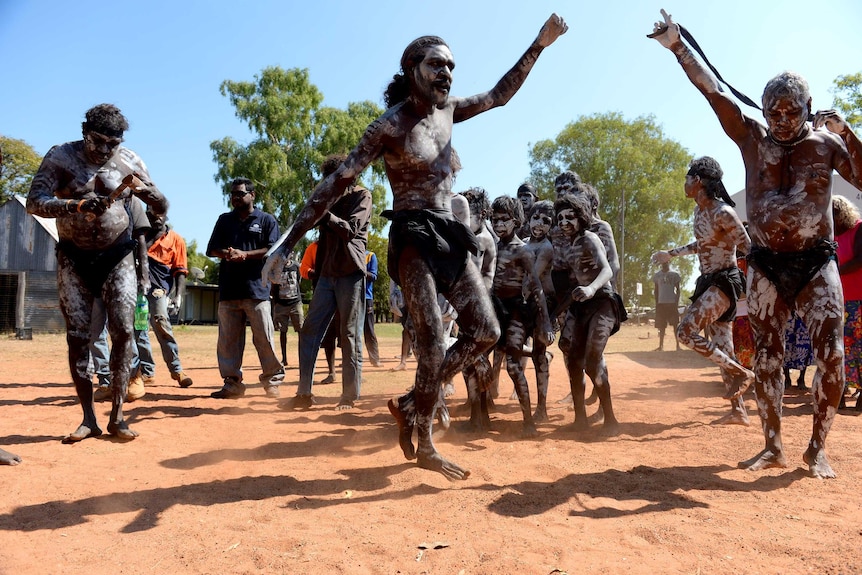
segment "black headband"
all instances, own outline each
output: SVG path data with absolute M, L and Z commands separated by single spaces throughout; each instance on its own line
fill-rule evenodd
M 125 132 L 122 130 L 117 130 L 113 129 L 103 126 L 96 127 L 88 122 L 84 122 L 83 125 L 84 130 L 89 131 L 95 132 L 106 136 L 116 138 L 121 138 Z

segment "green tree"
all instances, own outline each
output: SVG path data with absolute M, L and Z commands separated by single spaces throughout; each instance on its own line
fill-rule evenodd
M 841 112 L 845 117 L 848 123 L 856 130 L 862 129 L 862 71 L 858 73 L 840 76 L 835 79 L 831 91 L 834 96 L 833 106 Z
M 41 163 L 41 156 L 29 144 L 22 140 L 7 137 L 0 135 L 0 181 L 0 205 L 4 204 L 15 195 L 26 196 L 29 192 L 30 185 Z
M 652 301 L 652 276 L 655 270 L 650 263 L 650 255 L 659 249 L 688 243 L 692 239 L 691 220 L 694 204 L 683 194 L 683 181 L 692 155 L 678 143 L 666 138 L 652 115 L 628 121 L 619 113 L 612 112 L 581 117 L 565 126 L 555 139 L 538 141 L 530 150 L 531 180 L 542 198 L 552 199 L 554 195 L 553 181 L 558 174 L 566 170 L 576 171 L 583 180 L 595 186 L 601 196 L 600 215 L 614 229 L 621 265 L 619 289 L 627 304 L 637 300 L 635 283 L 643 283 L 642 306 Z M 694 263 L 692 258 L 678 258 L 674 263 L 685 283 L 691 275 Z
M 204 272 L 204 277 L 200 280 L 207 284 L 218 284 L 218 278 L 219 261 L 211 259 L 204 254 L 199 252 L 196 240 L 192 240 L 187 243 L 187 258 L 189 268 L 197 268 Z M 188 281 L 194 281 L 196 278 L 190 273 L 188 277 Z
M 218 169 L 214 178 L 223 188 L 225 195 L 229 194 L 228 183 L 236 177 L 245 176 L 255 183 L 257 200 L 264 210 L 275 215 L 284 230 L 292 222 L 320 178 L 319 165 L 326 156 L 333 153 L 347 153 L 357 144 L 366 127 L 384 111 L 380 107 L 369 101 L 349 103 L 346 110 L 321 106 L 323 96 L 316 86 L 310 82 L 308 69 L 283 69 L 279 67 L 266 67 L 252 82 L 225 80 L 220 87 L 221 94 L 228 97 L 238 118 L 247 123 L 255 138 L 246 146 L 229 137 L 211 142 L 210 146 Z M 372 191 L 375 206 L 374 213 L 379 214 L 385 204 L 384 170 L 379 161 L 363 174 L 366 186 Z M 373 229 L 381 229 L 385 223 L 376 216 L 371 223 Z

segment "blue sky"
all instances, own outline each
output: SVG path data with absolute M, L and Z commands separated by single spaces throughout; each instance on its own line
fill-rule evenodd
M 294 2 L 269 0 L 185 2 L 157 0 L 113 3 L 95 2 L 0 0 L 0 52 L 3 56 L 3 82 L 0 91 L 0 135 L 26 140 L 42 155 L 54 144 L 78 139 L 85 109 L 103 101 L 117 104 L 131 121 L 125 144 L 143 157 L 155 182 L 172 202 L 170 218 L 178 232 L 204 249 L 217 216 L 229 208 L 213 179 L 216 170 L 209 147 L 211 141 L 230 135 L 244 144 L 253 137 L 218 90 L 222 80 L 250 80 L 266 66 L 309 68 L 311 81 L 323 92 L 325 105 L 343 107 L 350 101 L 373 100 L 382 106 L 382 91 L 397 69 L 402 49 L 416 36 L 435 33 L 448 41 L 456 61 L 452 94 L 466 96 L 489 89 L 525 50 L 551 12 L 557 11 L 569 24 L 569 32 L 544 52 L 521 90 L 508 105 L 455 126 L 453 140 L 464 165 L 455 190 L 482 185 L 491 195 L 512 194 L 529 173 L 529 145 L 556 135 L 564 125 L 583 115 L 616 111 L 631 119 L 652 113 L 668 136 L 696 155 L 713 155 L 722 164 L 728 189 L 741 190 L 744 174 L 738 150 L 725 136 L 705 100 L 687 80 L 672 55 L 646 36 L 663 7 L 691 31 L 725 78 L 757 101 L 767 80 L 783 70 L 796 70 L 809 80 L 815 109 L 832 107 L 831 87 L 836 76 L 862 71 L 862 4 L 855 0 L 797 1 L 679 1 L 674 4 L 638 2 L 459 1 L 413 2 L 407 0 Z

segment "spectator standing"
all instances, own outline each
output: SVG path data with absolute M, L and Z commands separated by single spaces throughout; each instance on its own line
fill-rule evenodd
M 150 324 L 161 349 L 162 356 L 173 380 L 185 389 L 193 384 L 193 380 L 183 371 L 179 354 L 179 347 L 173 332 L 168 312 L 169 308 L 179 309 L 185 294 L 186 279 L 188 274 L 187 251 L 184 239 L 166 223 L 166 216 L 154 213 L 152 209 L 147 209 L 146 214 L 152 230 L 147 235 L 148 248 L 147 252 L 151 284 L 151 289 L 147 294 Z M 140 350 L 142 363 L 147 361 L 153 364 L 152 347 Z M 143 375 L 144 385 L 153 383 L 154 375 Z
M 660 271 L 656 272 L 653 277 L 655 303 L 656 301 L 655 325 L 659 335 L 659 345 L 656 351 L 663 351 L 666 328 L 669 324 L 673 328 L 673 332 L 676 343 L 676 350 L 680 351 L 680 347 L 677 332 L 679 321 L 680 276 L 676 271 L 670 271 L 669 262 L 663 262 Z
M 859 211 L 846 197 L 836 195 L 832 197 L 832 211 L 835 229 L 835 240 L 838 245 L 837 253 L 840 278 L 843 290 L 845 311 L 844 345 L 845 349 L 844 364 L 847 387 L 854 386 L 858 389 L 862 386 L 862 236 L 859 232 L 862 221 Z M 862 393 L 855 404 L 856 410 L 862 410 Z M 843 406 L 844 400 L 843 393 L 841 402 Z
M 300 267 L 292 253 L 280 269 L 273 268 L 268 279 L 271 283 L 272 308 L 274 328 L 280 332 L 280 339 L 281 361 L 283 366 L 288 366 L 286 350 L 288 328 L 292 325 L 296 334 L 300 332 L 304 319 L 304 315 L 300 287 Z
M 372 207 L 372 199 L 370 191 L 350 181 L 338 199 L 319 221 L 319 238 L 314 268 L 318 277 L 306 319 L 300 334 L 299 360 L 300 364 L 300 380 L 297 395 L 283 406 L 289 409 L 307 409 L 315 403 L 312 393 L 314 367 L 321 342 L 337 311 L 341 325 L 331 325 L 339 332 L 342 352 L 342 393 L 337 410 L 352 409 L 360 394 L 362 371 L 362 336 L 365 314 L 365 254 L 367 246 L 368 228 Z M 320 169 L 324 178 L 333 173 L 346 158 L 342 155 L 331 155 L 324 162 Z
M 230 200 L 233 210 L 219 216 L 207 247 L 207 256 L 221 258 L 219 277 L 218 335 L 217 356 L 220 374 L 224 382 L 223 387 L 210 395 L 218 399 L 232 399 L 242 397 L 247 389 L 243 382 L 242 363 L 246 337 L 246 321 L 250 323 L 254 343 L 261 365 L 262 372 L 259 378 L 268 397 L 278 397 L 280 384 L 284 377 L 283 367 L 276 356 L 274 344 L 274 333 L 268 287 L 262 281 L 263 257 L 279 236 L 278 224 L 273 216 L 254 207 L 255 194 L 253 182 L 246 178 L 237 178 L 231 184 Z

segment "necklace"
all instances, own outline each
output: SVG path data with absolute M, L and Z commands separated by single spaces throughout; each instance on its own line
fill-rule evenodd
M 783 148 L 791 148 L 808 137 L 811 131 L 811 127 L 806 122 L 800 132 L 796 137 L 789 141 L 780 141 L 775 138 L 770 130 L 767 128 L 767 134 L 771 142 Z

